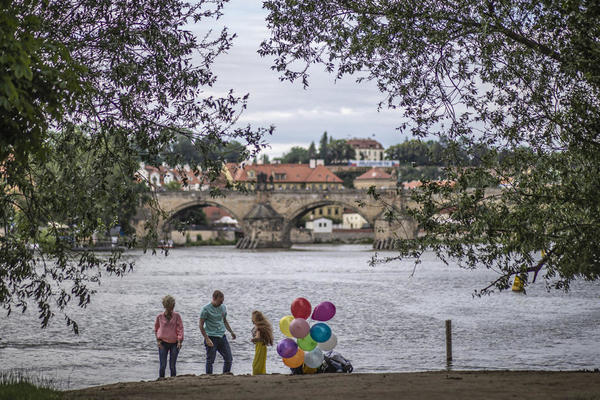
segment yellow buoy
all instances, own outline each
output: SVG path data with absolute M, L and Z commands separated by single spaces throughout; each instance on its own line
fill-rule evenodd
M 515 276 L 512 287 L 512 291 L 518 292 L 522 292 L 524 289 L 524 282 L 519 276 Z

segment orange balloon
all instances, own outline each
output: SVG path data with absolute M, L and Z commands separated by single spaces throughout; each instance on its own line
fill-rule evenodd
M 299 347 L 297 353 L 293 356 L 289 358 L 283 358 L 283 360 L 284 364 L 291 368 L 295 368 L 300 366 L 303 364 L 304 360 L 304 351 L 301 349 Z

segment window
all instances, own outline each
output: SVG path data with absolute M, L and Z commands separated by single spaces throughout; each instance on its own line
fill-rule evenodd
M 252 170 L 248 172 L 248 176 L 251 178 L 254 178 L 255 176 L 255 171 Z
M 339 209 L 337 208 L 335 208 L 334 213 L 335 215 L 339 215 Z
M 284 173 L 275 173 L 275 180 L 286 180 L 286 174 Z
M 323 215 L 323 209 L 319 209 L 319 215 Z
M 327 211 L 327 215 L 331 215 L 331 208 L 328 208 Z

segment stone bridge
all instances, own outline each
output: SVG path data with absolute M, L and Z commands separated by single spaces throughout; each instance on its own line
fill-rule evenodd
M 418 234 L 416 224 L 409 220 L 402 220 L 391 223 L 385 219 L 386 208 L 401 210 L 408 206 L 408 196 L 399 194 L 394 190 L 382 191 L 381 200 L 375 201 L 365 190 L 343 189 L 344 190 L 312 191 L 261 191 L 253 192 L 225 191 L 223 197 L 211 197 L 209 191 L 193 191 L 159 192 L 157 196 L 161 208 L 171 216 L 187 208 L 202 206 L 221 206 L 237 220 L 244 235 L 242 247 L 261 248 L 286 248 L 291 247 L 290 232 L 302 216 L 316 208 L 329 205 L 338 205 L 354 210 L 364 218 L 374 229 L 376 247 L 380 248 L 391 243 L 394 238 L 413 238 Z M 145 219 L 143 213 L 133 221 L 139 234 L 142 232 Z M 168 224 L 169 218 L 159 221 L 159 230 L 164 229 Z

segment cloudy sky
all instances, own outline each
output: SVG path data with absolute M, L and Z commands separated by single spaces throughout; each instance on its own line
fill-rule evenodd
M 396 130 L 400 120 L 400 112 L 387 110 L 377 111 L 377 105 L 384 97 L 371 82 L 358 84 L 350 77 L 337 82 L 319 66 L 311 70 L 310 88 L 303 89 L 301 82 L 292 83 L 279 81 L 277 73 L 270 70 L 272 59 L 260 57 L 256 52 L 261 42 L 270 36 L 265 21 L 266 11 L 261 8 L 262 0 L 231 0 L 224 10 L 224 16 L 217 25 L 226 26 L 238 35 L 231 50 L 218 58 L 214 69 L 218 76 L 216 91 L 232 88 L 238 93 L 250 93 L 247 109 L 240 121 L 257 127 L 275 125 L 275 133 L 267 139 L 272 147 L 266 153 L 273 157 L 280 156 L 294 145 L 306 147 L 313 141 L 317 144 L 324 131 L 337 140 L 355 137 L 376 139 L 385 147 L 402 142 L 404 138 Z M 193 31 L 205 29 L 197 26 Z

